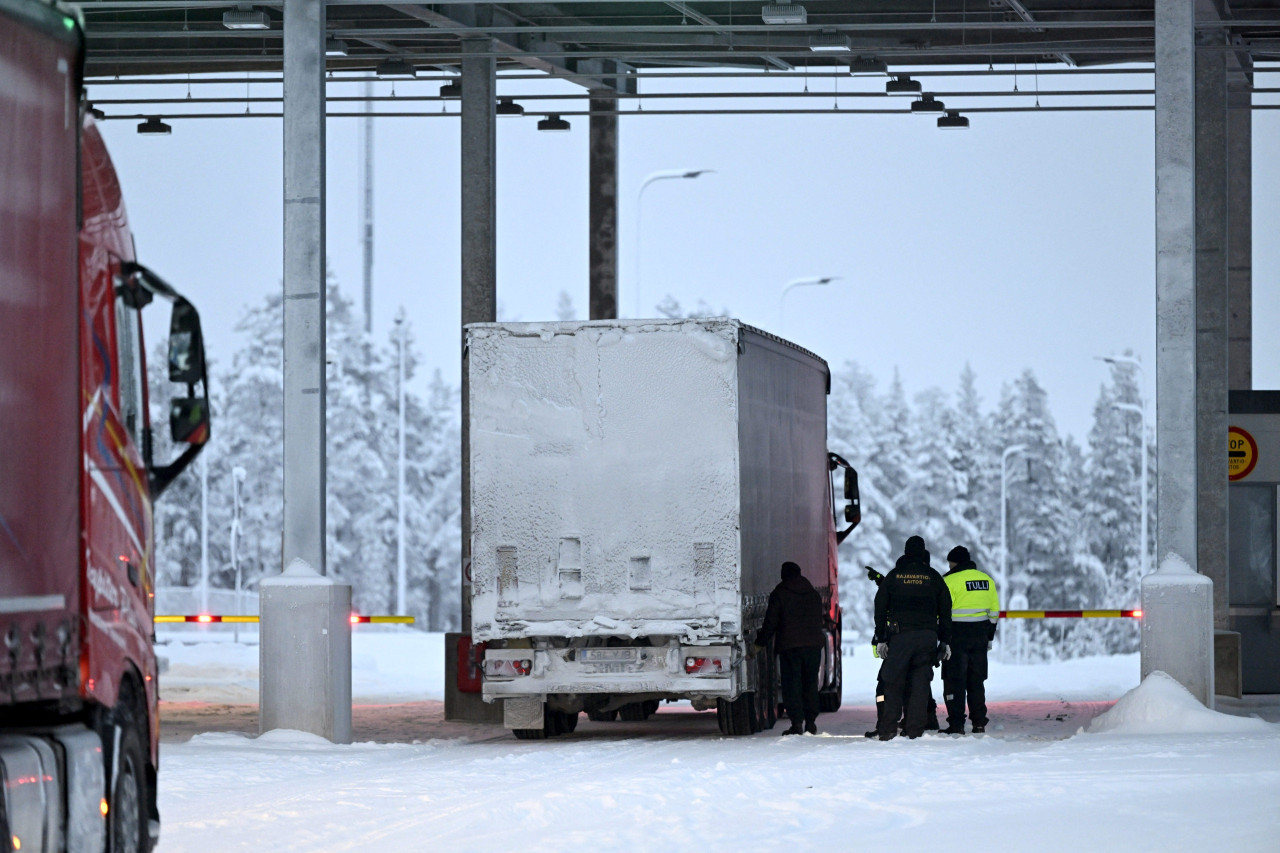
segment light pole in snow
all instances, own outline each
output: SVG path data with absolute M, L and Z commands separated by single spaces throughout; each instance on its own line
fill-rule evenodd
M 1148 536 L 1148 467 L 1147 426 L 1145 410 L 1144 376 L 1141 362 L 1135 358 L 1124 356 L 1095 357 L 1109 364 L 1126 364 L 1134 366 L 1138 372 L 1139 390 L 1139 404 L 1117 402 L 1112 405 L 1117 409 L 1136 413 L 1140 416 L 1141 430 L 1141 440 L 1140 513 L 1140 574 L 1145 577 L 1148 573 L 1149 565 Z
M 201 470 L 200 474 L 201 490 L 201 508 L 200 512 L 201 522 L 200 603 L 200 614 L 209 613 L 207 518 L 208 468 L 208 455 L 201 452 Z
M 240 520 L 241 510 L 240 487 L 247 476 L 246 469 L 240 466 L 235 466 L 232 471 L 233 491 L 233 518 L 231 527 L 230 542 L 231 558 L 235 580 L 235 606 L 237 615 L 243 615 L 241 595 L 242 586 L 240 566 L 238 559 L 238 540 L 240 536 Z M 239 622 L 235 625 L 233 641 L 238 642 Z
M 395 318 L 397 333 L 398 355 L 398 423 L 397 492 L 397 584 L 396 613 L 404 616 L 406 612 L 405 516 L 405 324 L 405 312 L 402 305 Z
M 785 316 L 785 298 L 792 289 L 803 286 L 824 286 L 834 281 L 839 280 L 840 276 L 825 276 L 823 277 L 809 277 L 793 279 L 787 283 L 780 295 L 779 304 L 779 332 L 785 336 L 786 325 Z
M 998 594 L 1007 601 L 1011 600 L 1008 582 L 1007 553 L 1007 461 L 1012 454 L 1025 450 L 1025 444 L 1016 444 L 1008 447 L 1003 451 L 1001 459 L 1001 549 L 1000 565 L 1001 567 Z
M 657 171 L 648 175 L 642 184 L 637 195 L 637 207 L 635 256 L 635 318 L 641 317 L 641 244 L 642 204 L 645 189 L 651 184 L 659 180 L 674 179 L 694 179 L 705 173 L 715 173 L 713 169 L 678 169 Z

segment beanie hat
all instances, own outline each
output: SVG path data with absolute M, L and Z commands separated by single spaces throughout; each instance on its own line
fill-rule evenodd
M 801 569 L 799 565 L 790 561 L 782 563 L 781 570 L 781 578 L 784 580 L 801 576 Z
M 922 537 L 918 536 L 911 536 L 905 543 L 904 555 L 911 557 L 913 556 L 917 557 L 923 554 L 925 550 L 925 543 Z
M 956 546 L 947 554 L 947 561 L 962 564 L 969 562 L 971 558 L 968 550 L 963 546 Z

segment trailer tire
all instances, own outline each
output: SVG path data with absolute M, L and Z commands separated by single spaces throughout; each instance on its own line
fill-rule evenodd
M 776 725 L 777 717 L 774 713 L 774 699 L 776 692 L 772 662 L 774 658 L 765 651 L 756 656 L 757 690 L 756 715 L 759 725 L 759 730 L 770 730 Z
M 651 712 L 647 712 L 647 703 L 643 702 L 633 702 L 622 706 L 618 711 L 619 718 L 624 721 L 631 722 L 637 722 L 646 720 Z
M 754 704 L 755 700 L 755 693 L 744 693 L 732 701 L 721 699 L 717 700 L 717 717 L 721 733 L 730 736 L 743 736 L 752 734 L 760 730 L 755 724 Z

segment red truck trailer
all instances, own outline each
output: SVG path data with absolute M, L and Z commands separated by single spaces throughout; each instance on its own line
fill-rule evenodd
M 209 437 L 206 370 L 198 314 L 190 303 L 137 261 L 115 171 L 82 95 L 83 34 L 73 13 L 37 0 L 0 0 L 0 640 L 0 851 L 148 851 L 160 832 L 155 786 L 158 761 L 157 670 L 153 646 L 153 555 L 152 502 L 198 454 Z M 186 449 L 170 464 L 154 463 L 140 310 L 158 296 L 172 303 L 168 378 L 181 386 L 169 410 L 173 439 Z

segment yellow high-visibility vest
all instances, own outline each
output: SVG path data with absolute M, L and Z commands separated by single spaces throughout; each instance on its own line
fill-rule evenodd
M 988 622 L 995 623 L 999 617 L 999 606 L 997 590 L 994 580 L 987 574 L 975 568 L 949 572 L 944 578 L 952 597 L 952 622 Z

